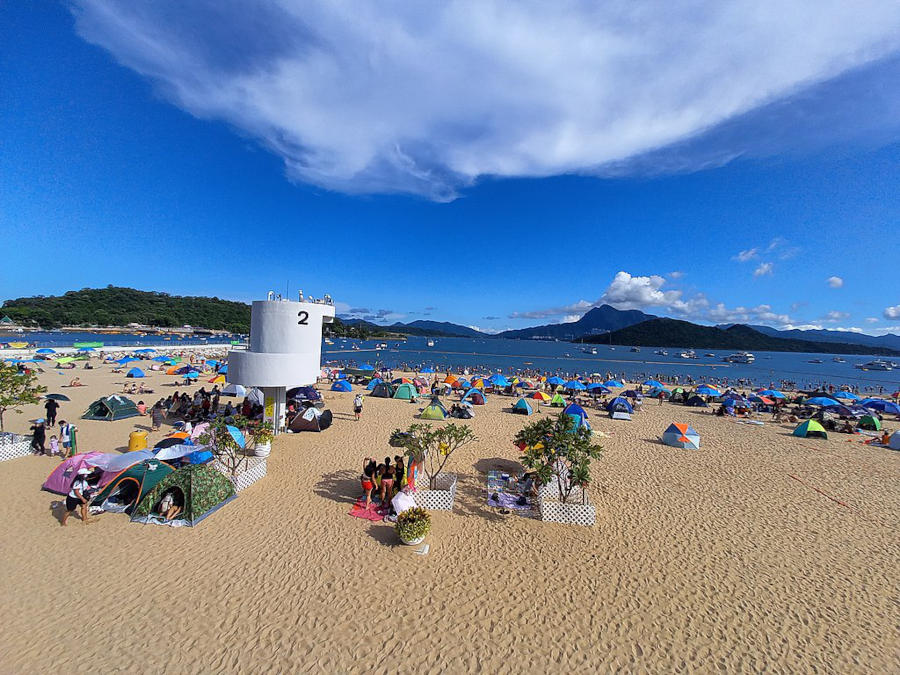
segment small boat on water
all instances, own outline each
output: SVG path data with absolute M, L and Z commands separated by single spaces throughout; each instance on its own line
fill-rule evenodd
M 808 363 L 815 364 L 822 364 L 823 362 L 823 360 L 819 359 L 812 359 L 808 361 Z
M 668 356 L 668 351 L 659 349 L 654 352 L 657 355 Z
M 706 358 L 714 358 L 717 356 L 713 353 L 707 353 L 703 355 Z
M 696 359 L 698 358 L 694 350 L 686 350 L 688 351 L 681 352 L 679 356 L 684 359 Z
M 597 355 L 598 353 L 597 349 L 594 347 L 590 348 L 585 348 L 581 351 L 586 354 Z
M 854 367 L 861 370 L 886 371 L 890 371 L 898 365 L 895 363 L 880 359 L 879 359 L 862 364 L 855 364 Z
M 629 352 L 638 353 L 641 351 L 639 347 L 631 347 Z
M 847 361 L 846 360 L 840 357 L 836 356 L 831 360 L 836 363 L 844 363 Z
M 746 352 L 738 352 L 724 357 L 723 360 L 730 363 L 738 363 L 749 364 L 755 362 L 755 357 L 752 353 Z
M 427 347 L 434 347 L 435 345 L 435 344 L 434 340 L 430 339 L 428 339 L 426 343 Z

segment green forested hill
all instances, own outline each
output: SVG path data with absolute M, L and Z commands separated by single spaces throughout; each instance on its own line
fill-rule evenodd
M 122 326 L 133 323 L 162 327 L 178 327 L 184 325 L 237 332 L 248 332 L 250 325 L 250 304 L 207 297 L 178 296 L 119 287 L 110 286 L 100 289 L 86 289 L 68 292 L 61 296 L 38 296 L 5 301 L 0 313 L 23 325 L 37 324 L 47 329 L 64 325 L 81 326 Z

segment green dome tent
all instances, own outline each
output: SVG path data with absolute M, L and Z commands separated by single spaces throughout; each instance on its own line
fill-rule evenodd
M 83 414 L 81 419 L 113 421 L 140 415 L 134 403 L 129 399 L 122 396 L 114 395 L 101 398 L 90 405 L 87 411 Z
M 875 415 L 866 415 L 860 418 L 858 425 L 861 429 L 878 431 L 882 429 L 881 421 Z
M 793 432 L 793 436 L 804 437 L 812 437 L 827 438 L 827 433 L 824 427 L 816 420 L 810 419 L 803 422 L 798 425 Z
M 371 397 L 388 398 L 393 398 L 395 391 L 393 385 L 385 382 L 381 382 L 374 387 L 370 394 Z
M 418 394 L 414 386 L 409 383 L 404 383 L 399 385 L 393 395 L 393 399 L 411 400 L 415 400 Z
M 420 419 L 438 420 L 442 420 L 447 418 L 449 414 L 442 404 L 439 402 L 433 402 L 426 407 L 425 407 L 420 415 Z
M 558 393 L 555 393 L 548 404 L 552 407 L 565 407 L 566 403 L 565 399 Z
M 133 512 L 132 521 L 147 523 L 152 522 L 166 524 L 164 518 L 158 511 L 159 505 L 165 494 L 171 491 L 175 498 L 176 503 L 182 505 L 183 509 L 176 520 L 183 525 L 194 526 L 222 506 L 237 496 L 230 480 L 217 470 L 208 465 L 188 465 L 166 476 L 138 503 Z
M 101 506 L 105 511 L 122 512 L 140 502 L 161 480 L 174 471 L 170 465 L 160 460 L 149 459 L 129 467 L 114 477 L 95 497 L 91 504 Z

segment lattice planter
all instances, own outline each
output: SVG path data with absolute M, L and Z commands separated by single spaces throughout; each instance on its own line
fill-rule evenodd
M 596 508 L 588 503 L 565 503 L 551 499 L 539 498 L 539 512 L 542 521 L 587 526 L 593 526 L 596 521 Z
M 559 489 L 556 477 L 553 477 L 550 482 L 538 488 L 538 498 L 555 501 L 559 502 Z M 583 496 L 582 488 L 575 486 L 571 491 L 568 502 L 581 501 Z
M 267 475 L 267 462 L 265 458 L 248 457 L 244 469 L 233 475 L 224 464 L 217 460 L 213 461 L 213 467 L 225 475 L 233 484 L 236 492 L 240 492 Z
M 430 510 L 452 510 L 454 502 L 457 485 L 457 478 L 456 474 L 441 473 L 435 480 L 436 489 L 422 488 L 418 489 L 413 495 L 417 506 Z
M 5 461 L 21 457 L 31 455 L 31 437 L 7 432 L 0 434 L 0 461 Z

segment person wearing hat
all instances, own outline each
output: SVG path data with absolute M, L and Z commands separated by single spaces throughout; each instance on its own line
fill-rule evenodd
M 90 501 L 92 488 L 88 481 L 92 470 L 85 467 L 79 469 L 65 500 L 65 512 L 62 518 L 61 525 L 66 527 L 69 516 L 80 506 L 81 512 L 81 517 L 83 524 L 89 523 L 88 512 L 88 505 Z
M 45 444 L 46 438 L 46 433 L 45 420 L 42 418 L 38 418 L 30 428 L 32 435 L 31 449 L 37 454 L 42 455 L 46 454 Z

